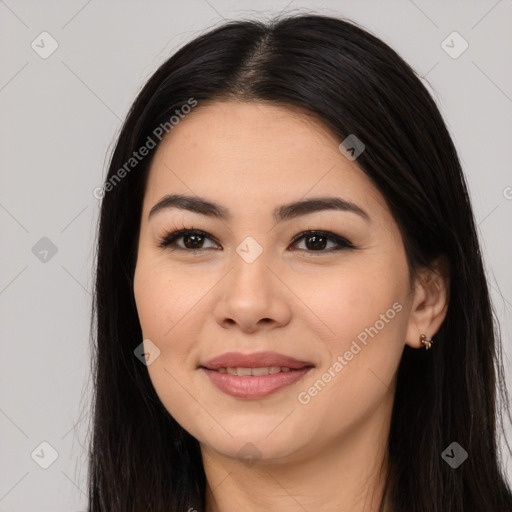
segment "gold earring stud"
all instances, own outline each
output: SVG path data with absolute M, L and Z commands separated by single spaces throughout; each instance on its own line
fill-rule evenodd
M 425 345 L 427 351 L 428 350 L 430 349 L 433 342 L 432 338 L 427 337 L 425 334 L 421 334 L 420 336 L 420 340 L 423 345 Z

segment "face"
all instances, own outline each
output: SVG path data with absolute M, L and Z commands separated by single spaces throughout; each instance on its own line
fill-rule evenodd
M 400 233 L 383 197 L 358 166 L 339 150 L 340 140 L 310 116 L 291 109 L 255 103 L 220 102 L 201 105 L 177 124 L 158 148 L 149 173 L 142 214 L 134 286 L 135 300 L 148 353 L 159 354 L 147 367 L 153 385 L 166 410 L 204 446 L 228 457 L 237 457 L 244 446 L 251 446 L 263 460 L 294 460 L 349 438 L 369 417 L 389 412 L 394 391 L 394 379 L 406 339 L 412 302 L 407 263 Z M 217 207 L 180 203 L 162 200 L 172 194 L 204 199 Z M 292 207 L 293 203 L 320 198 L 353 204 L 353 209 L 328 207 L 320 202 Z M 232 352 L 249 358 L 221 358 L 217 369 L 205 370 L 211 360 Z M 275 353 L 270 359 L 257 357 L 262 351 Z

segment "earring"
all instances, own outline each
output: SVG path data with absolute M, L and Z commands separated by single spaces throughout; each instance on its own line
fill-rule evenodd
M 421 334 L 420 337 L 420 339 L 421 343 L 425 345 L 427 351 L 428 350 L 430 349 L 433 342 L 432 338 L 427 337 L 425 334 Z

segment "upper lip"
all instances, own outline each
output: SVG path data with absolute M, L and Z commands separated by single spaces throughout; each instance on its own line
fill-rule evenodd
M 278 366 L 281 367 L 287 367 L 291 369 L 299 369 L 305 367 L 310 367 L 314 366 L 311 362 L 300 361 L 292 357 L 273 352 L 268 351 L 249 354 L 245 354 L 238 352 L 231 352 L 225 353 L 213 358 L 202 364 L 200 366 L 213 370 L 221 368 L 234 368 L 238 367 L 253 368 Z

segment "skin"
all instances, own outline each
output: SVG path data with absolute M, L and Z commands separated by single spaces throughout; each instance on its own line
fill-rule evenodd
M 207 511 L 376 511 L 381 495 L 397 368 L 405 345 L 420 349 L 420 333 L 434 336 L 446 316 L 448 280 L 445 272 L 423 269 L 418 278 L 410 283 L 402 237 L 382 195 L 356 164 L 338 150 L 341 141 L 316 119 L 298 110 L 257 102 L 202 103 L 174 127 L 156 150 L 145 193 L 133 290 L 143 334 L 161 351 L 147 369 L 160 400 L 172 416 L 200 442 L 207 481 Z M 258 400 L 239 399 L 220 392 L 198 368 L 199 364 L 228 351 L 250 353 L 271 350 L 313 363 L 315 368 L 296 383 Z M 300 199 L 334 195 L 354 202 L 370 215 L 370 223 L 353 212 L 327 210 L 276 223 L 271 214 L 274 208 Z M 402 307 L 367 343 L 330 381 L 305 405 L 297 397 L 312 387 L 352 345 L 364 329 L 374 325 L 396 302 Z M 200 196 L 230 209 L 232 219 L 222 220 L 175 208 L 166 209 L 148 218 L 151 208 L 168 193 Z M 295 235 L 309 229 L 330 231 L 347 239 L 358 248 L 333 251 L 334 241 L 317 251 L 306 237 L 292 244 Z M 192 255 L 190 240 L 182 237 L 175 242 L 174 250 L 157 246 L 166 234 L 184 227 L 202 230 L 213 238 L 203 238 L 203 249 Z M 248 235 L 254 238 L 264 250 L 254 262 L 248 263 L 235 250 Z M 257 463 L 251 464 L 237 454 L 249 442 Z

